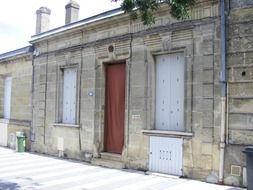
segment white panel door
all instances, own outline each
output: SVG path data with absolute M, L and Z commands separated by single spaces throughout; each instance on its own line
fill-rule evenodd
M 156 63 L 156 121 L 155 126 L 157 130 L 165 130 L 184 131 L 184 65 L 183 54 L 177 53 L 178 54 L 173 54 L 157 56 Z
M 63 123 L 66 123 L 75 124 L 76 110 L 76 81 L 77 73 L 76 69 L 72 68 L 68 69 L 64 69 L 64 84 L 63 93 Z
M 4 118 L 8 119 L 10 118 L 11 108 L 11 91 L 12 81 L 11 77 L 7 77 L 6 79 L 5 77 L 4 88 Z
M 183 140 L 178 138 L 173 138 L 161 137 L 151 136 L 150 139 L 150 144 L 149 165 L 149 170 L 155 172 L 163 173 L 168 174 L 180 176 L 182 175 L 182 158 L 183 152 L 182 154 L 183 146 Z

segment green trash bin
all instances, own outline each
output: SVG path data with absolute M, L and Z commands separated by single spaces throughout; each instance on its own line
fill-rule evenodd
M 25 136 L 17 136 L 17 142 L 18 150 L 17 148 L 18 152 L 25 152 L 26 143 Z

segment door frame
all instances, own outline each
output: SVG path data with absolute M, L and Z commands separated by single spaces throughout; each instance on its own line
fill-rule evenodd
M 104 88 L 103 101 L 103 120 L 102 118 L 103 124 L 101 130 L 101 147 L 99 150 L 100 152 L 104 152 L 105 150 L 105 133 L 106 109 L 106 83 L 107 85 L 106 76 L 106 67 L 109 65 L 125 64 L 125 105 L 124 124 L 124 141 L 121 155 L 125 154 L 125 152 L 127 145 L 129 142 L 129 112 L 130 110 L 128 109 L 129 107 L 130 93 L 129 88 L 130 90 L 130 84 L 129 79 L 130 77 L 129 60 L 119 60 L 115 61 L 107 61 L 102 63 L 103 69 Z

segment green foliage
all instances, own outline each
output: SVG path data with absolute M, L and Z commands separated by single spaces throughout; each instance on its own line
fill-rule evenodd
M 130 14 L 130 18 L 134 20 L 140 17 L 144 25 L 149 25 L 155 22 L 154 12 L 158 9 L 161 3 L 164 2 L 168 4 L 171 8 L 170 10 L 170 14 L 175 18 L 179 20 L 183 20 L 189 17 L 188 11 L 189 13 L 190 8 L 194 5 L 195 1 L 196 0 L 110 0 L 114 2 L 122 1 L 121 7 L 125 12 Z

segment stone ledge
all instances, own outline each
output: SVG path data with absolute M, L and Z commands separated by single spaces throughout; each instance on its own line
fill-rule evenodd
M 0 118 L 0 123 L 3 123 L 11 125 L 18 125 L 26 127 L 30 127 L 31 125 L 31 121 L 24 120 L 10 119 Z
M 31 125 L 31 121 L 20 120 L 10 119 L 9 124 L 12 125 L 18 125 L 26 127 L 30 127 Z
M 62 127 L 75 128 L 80 128 L 80 125 L 71 124 L 59 123 L 53 123 L 52 126 L 57 127 Z
M 120 154 L 111 153 L 105 152 L 101 152 L 100 155 L 101 155 L 101 159 L 109 160 L 114 161 L 122 162 L 122 155 Z
M 99 158 L 94 158 L 91 160 L 91 164 L 100 166 L 108 168 L 121 169 L 122 169 L 126 168 L 125 164 L 121 161 L 110 160 Z
M 174 131 L 170 131 L 154 130 L 143 130 L 141 131 L 144 135 L 151 136 L 157 136 L 172 137 L 182 137 L 189 138 L 193 137 L 193 133 L 187 132 Z
M 8 124 L 9 123 L 9 119 L 1 118 L 0 119 L 0 123 Z

